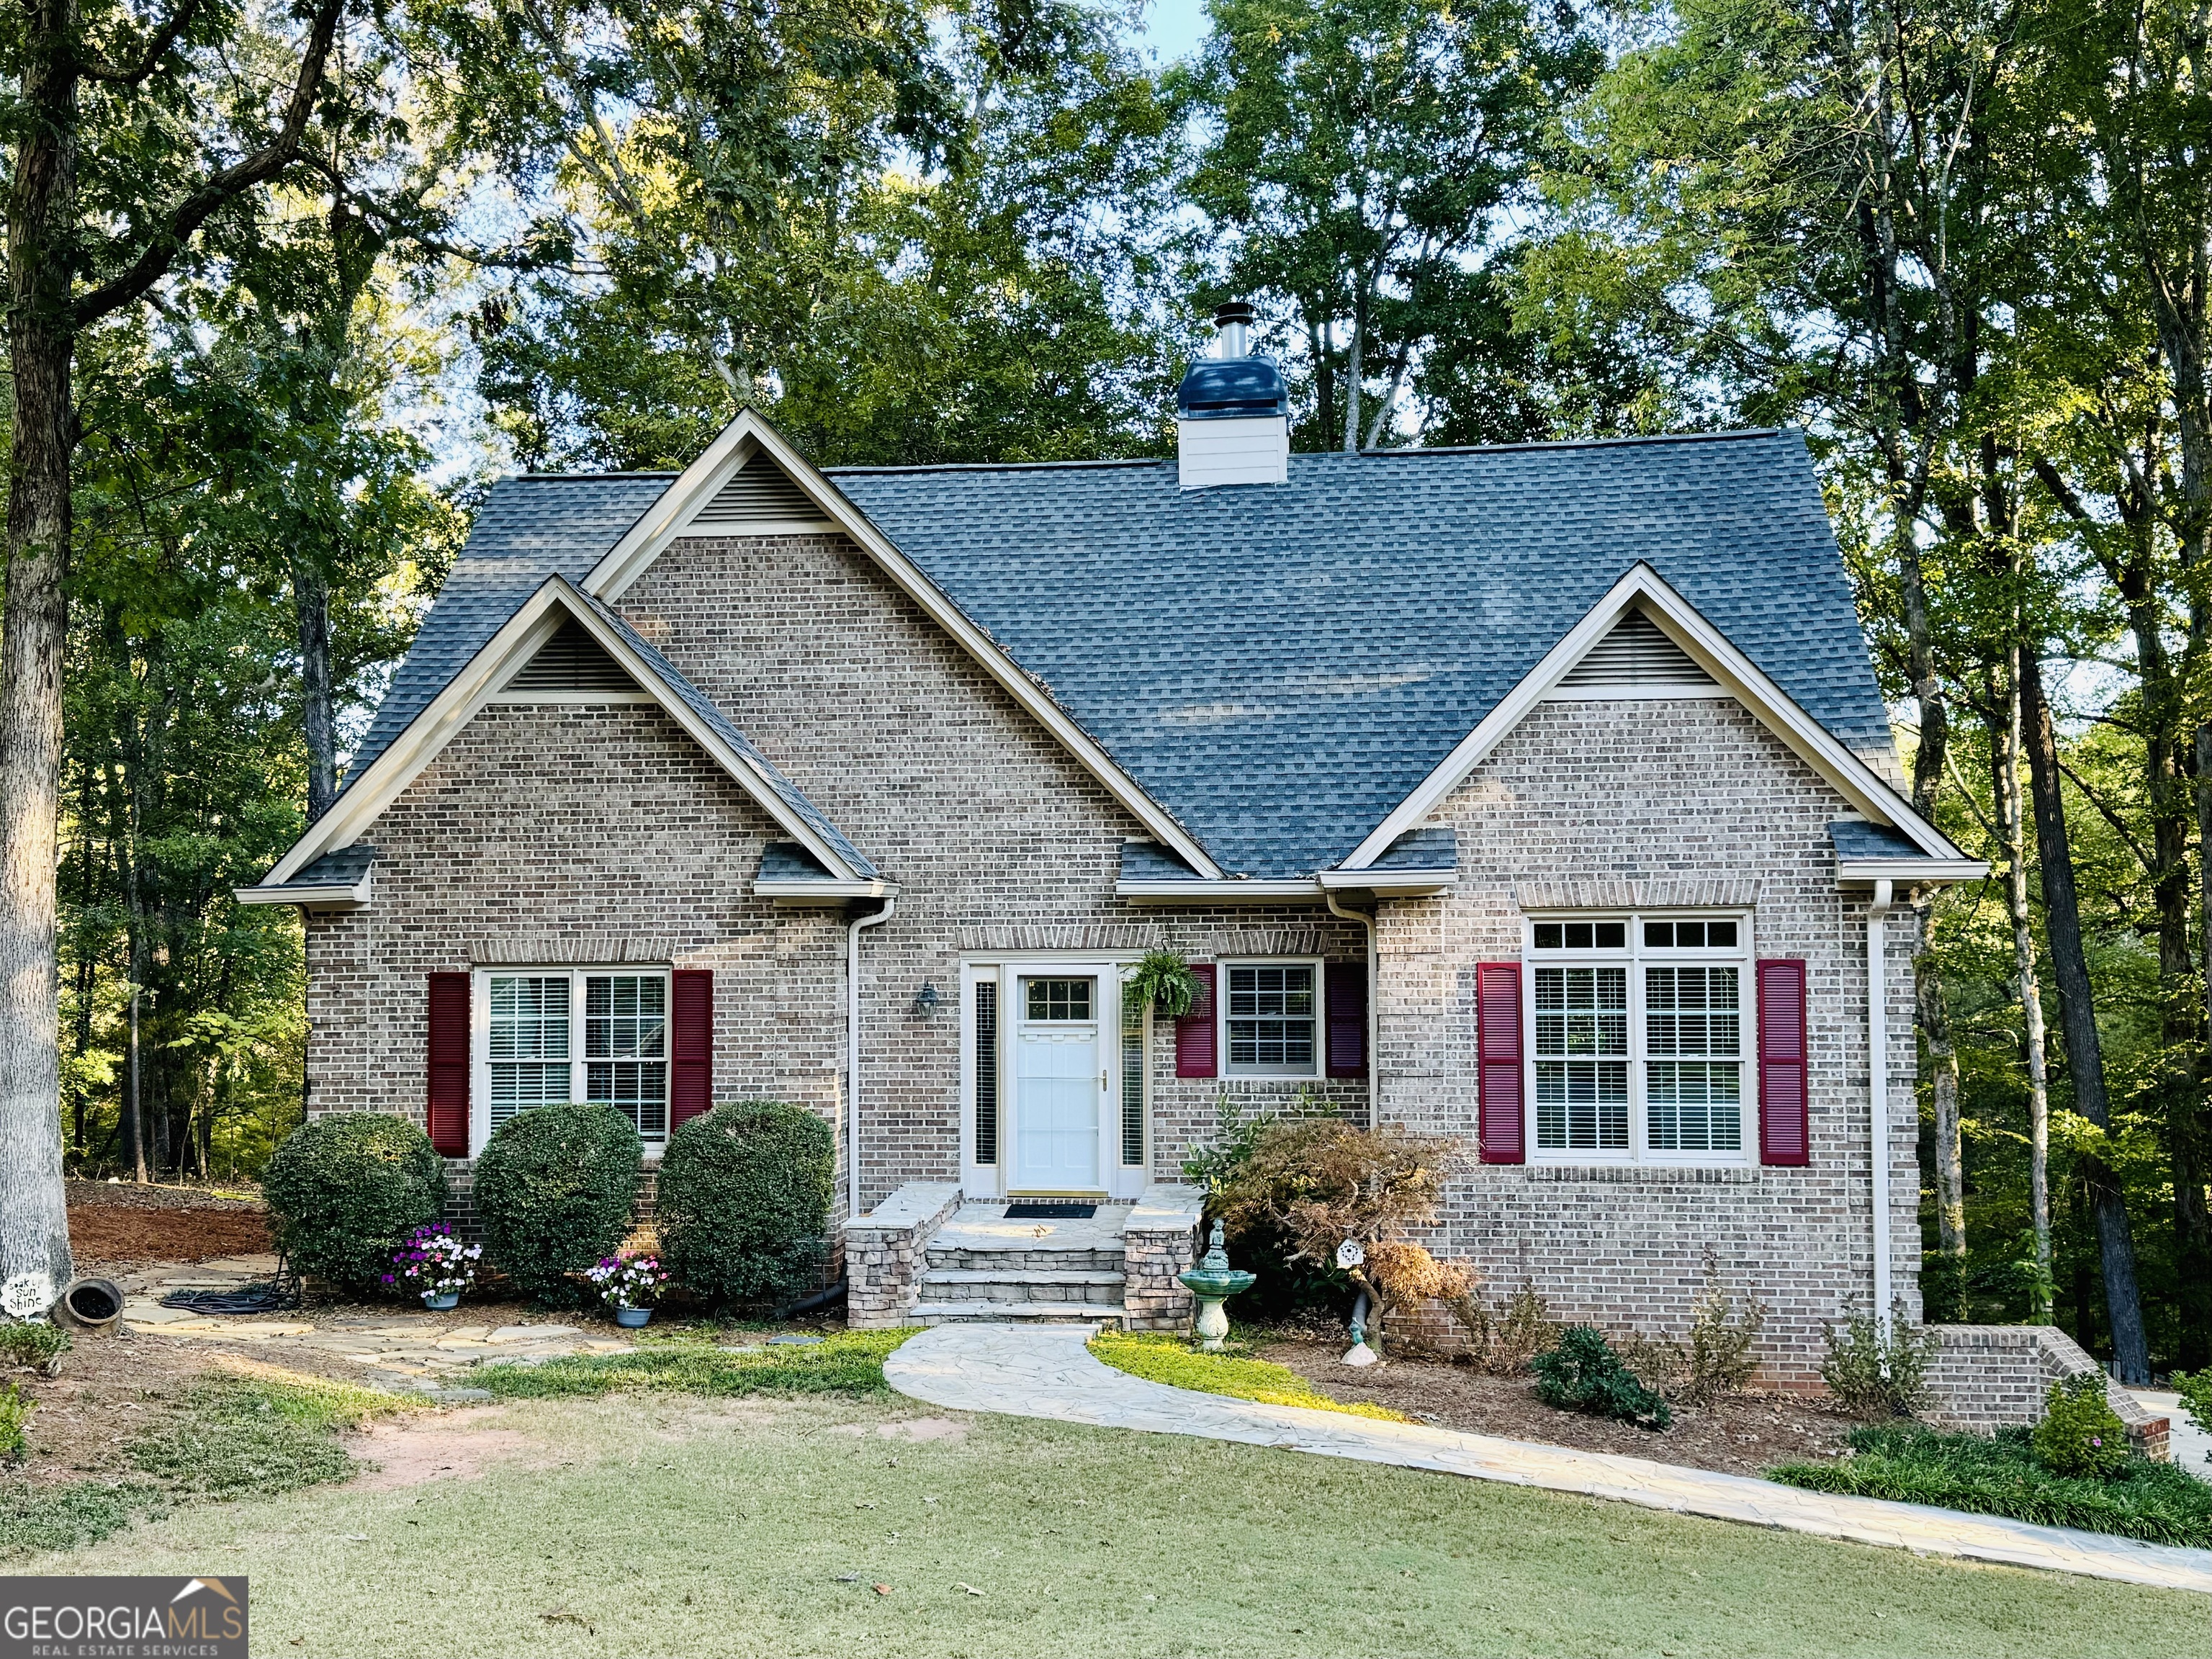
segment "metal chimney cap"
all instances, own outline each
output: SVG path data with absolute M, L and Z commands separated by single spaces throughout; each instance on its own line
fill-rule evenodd
M 1213 320 L 1217 326 L 1226 326 L 1237 324 L 1249 325 L 1256 318 L 1255 309 L 1249 302 L 1237 300 L 1224 302 L 1216 307 L 1213 313 Z

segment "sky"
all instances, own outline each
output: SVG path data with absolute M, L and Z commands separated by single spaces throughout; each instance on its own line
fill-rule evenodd
M 1203 0 L 1152 0 L 1145 9 L 1139 33 L 1163 64 L 1187 54 L 1201 40 L 1206 29 Z

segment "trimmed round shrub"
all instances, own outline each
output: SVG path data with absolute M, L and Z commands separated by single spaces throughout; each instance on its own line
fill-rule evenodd
M 665 1264 L 683 1285 L 717 1302 L 781 1303 L 813 1288 L 827 1249 L 826 1234 L 833 1191 L 835 1144 L 830 1128 L 811 1112 L 781 1103 L 757 1101 L 724 1104 L 678 1127 L 660 1163 L 654 1221 Z
M 447 1192 L 444 1163 L 420 1127 L 388 1114 L 362 1112 L 314 1117 L 293 1132 L 276 1149 L 264 1175 L 264 1194 L 270 1209 L 274 1240 L 298 1272 L 342 1287 L 374 1286 L 386 1269 L 395 1241 L 441 1215 Z
M 636 1128 L 617 1109 L 596 1104 L 548 1104 L 518 1113 L 496 1130 L 476 1164 L 474 1192 L 487 1255 L 521 1291 L 549 1302 L 573 1303 L 578 1292 L 567 1276 L 592 1266 L 614 1251 L 631 1230 L 643 1151 Z

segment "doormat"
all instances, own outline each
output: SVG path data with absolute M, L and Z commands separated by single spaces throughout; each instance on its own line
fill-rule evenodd
M 1057 1200 L 1020 1200 L 1009 1203 L 1004 1218 L 1011 1220 L 1037 1219 L 1089 1219 L 1095 1216 L 1098 1205 L 1091 1202 Z

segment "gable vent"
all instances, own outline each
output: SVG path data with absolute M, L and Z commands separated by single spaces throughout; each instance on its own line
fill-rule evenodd
M 637 684 L 580 623 L 572 618 L 564 621 L 558 630 L 505 686 L 506 692 L 534 691 L 636 691 Z
M 1559 684 L 1567 687 L 1671 685 L 1711 687 L 1717 683 L 1643 611 L 1631 611 L 1569 671 Z
M 768 523 L 824 523 L 826 514 L 774 462 L 757 453 L 693 516 L 691 528 L 734 526 Z

